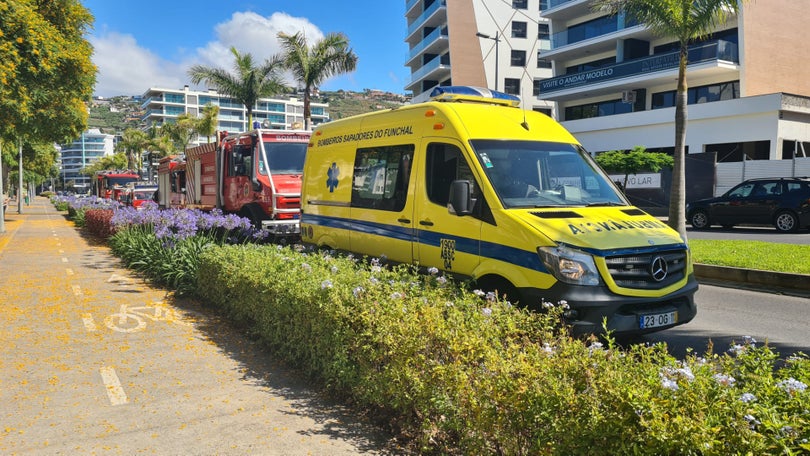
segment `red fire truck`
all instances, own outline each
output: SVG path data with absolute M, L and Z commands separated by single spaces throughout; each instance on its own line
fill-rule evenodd
M 227 213 L 235 213 L 250 219 L 255 226 L 269 231 L 272 235 L 285 237 L 299 235 L 301 175 L 311 132 L 298 130 L 275 130 L 260 129 L 238 134 L 219 133 L 216 144 L 204 144 L 187 150 L 184 159 L 173 167 L 165 165 L 165 173 L 176 177 L 161 178 L 162 165 L 159 171 L 159 198 L 163 207 L 185 207 L 206 210 L 218 208 Z M 182 203 L 174 204 L 175 200 L 181 201 L 172 193 L 183 193 Z M 180 169 L 185 175 L 184 180 L 180 175 Z M 172 181 L 177 184 L 172 188 Z
M 137 172 L 133 171 L 105 170 L 95 173 L 95 178 L 93 183 L 94 189 L 94 193 L 97 197 L 102 198 L 112 199 L 120 201 L 122 196 L 125 192 L 127 184 L 131 183 L 138 182 L 139 176 Z

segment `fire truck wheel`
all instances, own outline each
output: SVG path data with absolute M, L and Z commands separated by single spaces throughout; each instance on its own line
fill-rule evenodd
M 262 226 L 262 220 L 264 219 L 262 211 L 251 206 L 248 206 L 243 208 L 240 212 L 240 216 L 247 218 L 251 221 L 251 223 L 255 228 L 260 229 Z

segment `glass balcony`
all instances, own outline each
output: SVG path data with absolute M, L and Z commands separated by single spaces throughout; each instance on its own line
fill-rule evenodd
M 620 14 L 616 16 L 607 16 L 580 24 L 575 25 L 563 31 L 555 33 L 551 36 L 551 49 L 555 49 L 581 41 L 601 36 L 638 25 L 638 22 L 628 19 L 626 21 L 624 15 Z
M 411 79 L 411 84 L 420 80 L 424 78 L 431 73 L 440 69 L 445 68 L 449 71 L 450 65 L 448 64 L 444 64 L 442 60 L 443 60 L 443 56 L 438 56 L 431 60 L 418 70 L 412 74 Z
M 446 0 L 438 0 L 429 7 L 418 17 L 408 26 L 408 30 L 406 36 L 409 36 L 420 27 L 424 24 L 427 19 L 429 18 L 441 8 L 446 8 Z
M 412 48 L 409 52 L 409 60 L 421 54 L 424 50 L 437 41 L 441 38 L 447 39 L 447 28 L 437 28 L 429 34 L 418 44 Z
M 623 62 L 579 73 L 573 73 L 542 80 L 540 84 L 540 97 L 554 92 L 623 78 L 638 77 L 666 70 L 677 69 L 679 64 L 679 51 L 665 53 Z M 720 40 L 688 48 L 688 65 L 716 61 L 720 61 L 739 64 L 738 45 L 729 41 Z

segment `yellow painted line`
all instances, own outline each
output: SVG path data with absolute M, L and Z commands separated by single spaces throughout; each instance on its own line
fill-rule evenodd
M 108 366 L 100 368 L 100 372 L 109 400 L 113 406 L 125 404 L 129 401 L 124 391 L 113 367 Z

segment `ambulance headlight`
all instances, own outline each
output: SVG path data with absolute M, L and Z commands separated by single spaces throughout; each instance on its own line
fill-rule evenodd
M 600 284 L 599 275 L 592 256 L 582 251 L 568 247 L 564 245 L 549 247 L 538 247 L 538 253 L 541 260 L 549 271 L 556 279 L 566 283 L 581 285 L 587 285 L 594 286 Z

